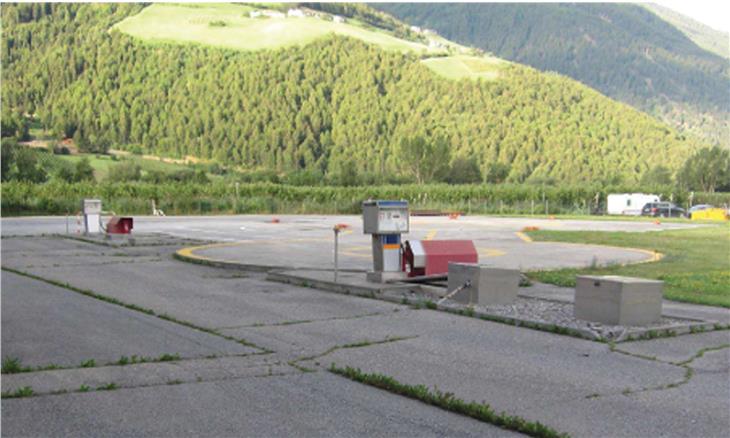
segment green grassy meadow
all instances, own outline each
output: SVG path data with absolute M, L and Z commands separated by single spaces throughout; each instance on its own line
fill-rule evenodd
M 531 278 L 539 281 L 569 287 L 575 286 L 575 275 L 619 275 L 664 280 L 664 298 L 678 301 L 726 307 L 730 308 L 730 224 L 723 224 L 691 229 L 641 233 L 619 232 L 565 231 L 554 231 L 540 230 L 527 233 L 536 241 L 549 241 L 607 245 L 625 247 L 640 248 L 664 254 L 664 258 L 656 262 L 622 266 L 576 269 L 563 269 L 552 271 L 536 271 L 528 273 Z
M 145 159 L 135 156 L 128 156 L 118 160 L 115 160 L 109 155 L 79 154 L 77 155 L 56 155 L 57 158 L 75 165 L 79 161 L 86 157 L 94 170 L 94 176 L 97 181 L 104 180 L 108 175 L 110 167 L 117 165 L 123 161 L 121 160 L 132 161 L 139 165 L 142 172 L 155 171 L 163 171 L 170 172 L 182 170 L 189 167 L 181 164 L 170 163 L 154 160 Z
M 497 58 L 487 57 L 481 57 L 458 55 L 459 56 L 439 57 L 426 59 L 421 62 L 434 72 L 446 78 L 458 80 L 463 78 L 492 80 L 497 79 L 501 70 L 508 65 L 508 62 Z
M 353 20 L 349 20 L 345 23 L 338 23 L 312 17 L 262 18 L 250 18 L 249 13 L 254 9 L 248 6 L 215 4 L 193 5 L 155 4 L 145 8 L 138 14 L 128 18 L 115 25 L 114 29 L 148 42 L 196 43 L 239 50 L 273 49 L 306 44 L 331 34 L 353 37 L 379 46 L 385 50 L 426 52 L 431 51 L 426 45 L 400 39 L 381 31 L 366 28 Z

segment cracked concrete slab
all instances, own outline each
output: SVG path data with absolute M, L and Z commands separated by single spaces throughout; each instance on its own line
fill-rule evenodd
M 400 397 L 394 397 L 386 392 L 355 383 L 328 373 L 311 373 L 295 375 L 239 379 L 222 382 L 201 383 L 50 396 L 2 401 L 3 434 L 9 436 L 212 436 L 411 436 L 415 437 L 442 436 L 506 437 L 519 435 L 468 418 L 446 412 L 420 402 Z
M 261 274 L 248 274 L 243 278 L 224 278 L 220 269 L 188 264 L 165 257 L 162 261 L 146 263 L 121 263 L 106 265 L 101 276 L 98 267 L 64 266 L 64 260 L 57 260 L 59 266 L 26 268 L 22 269 L 41 277 L 71 283 L 75 286 L 154 310 L 159 313 L 169 313 L 181 319 L 207 328 L 284 322 L 294 320 L 306 320 L 327 318 L 335 316 L 346 317 L 374 312 L 387 311 L 394 308 L 393 304 L 372 300 L 353 300 L 347 297 L 333 297 L 329 294 L 308 288 L 288 286 L 264 281 Z M 17 256 L 24 246 L 22 242 L 14 242 L 17 251 L 3 255 L 3 264 L 11 267 L 34 264 L 34 255 L 23 258 Z M 106 247 L 98 250 L 106 252 Z M 73 246 L 77 242 L 69 241 Z
M 684 384 L 677 387 L 658 390 L 640 392 L 628 395 L 616 394 L 596 399 L 567 401 L 561 407 L 548 405 L 542 407 L 547 415 L 561 415 L 569 410 L 571 414 L 566 423 L 566 429 L 569 424 L 575 423 L 574 430 L 599 430 L 610 431 L 611 436 L 675 436 L 724 437 L 730 429 L 730 382 L 728 378 L 728 349 L 706 353 L 702 358 L 693 362 L 694 375 Z M 702 370 L 712 368 L 712 372 Z
M 254 356 L 193 359 L 166 362 L 133 364 L 121 366 L 108 366 L 92 368 L 77 368 L 5 375 L 2 380 L 2 392 L 11 393 L 23 387 L 31 387 L 36 395 L 42 395 L 60 391 L 75 392 L 84 385 L 93 390 L 113 382 L 118 388 L 128 388 L 165 385 L 173 383 L 186 383 L 218 381 L 249 377 L 298 373 L 298 370 L 267 355 L 252 355 Z
M 714 348 L 725 345 L 730 346 L 730 330 L 721 330 L 712 332 L 691 334 L 680 337 L 673 337 L 623 343 L 615 347 L 620 351 L 652 357 L 665 362 L 671 362 L 676 363 L 690 360 L 701 350 L 705 348 Z
M 282 325 L 255 327 L 227 330 L 222 330 L 223 334 L 238 337 L 245 337 L 255 340 L 264 339 L 278 352 L 292 358 L 324 351 L 335 346 L 370 341 L 376 341 L 393 337 L 411 337 L 416 336 L 427 331 L 423 323 L 418 321 L 418 316 L 405 314 L 418 312 L 403 306 L 399 308 L 373 315 L 332 320 L 315 320 L 310 322 L 292 325 Z
M 605 435 L 609 429 L 597 426 L 604 421 L 576 419 L 573 401 L 589 402 L 592 394 L 620 394 L 624 389 L 636 390 L 682 381 L 686 371 L 682 367 L 611 353 L 607 345 L 470 319 L 463 318 L 450 324 L 433 325 L 439 328 L 417 338 L 359 349 L 343 349 L 316 360 L 324 366 L 334 363 L 341 367 L 347 365 L 359 368 L 366 372 L 376 372 L 392 376 L 405 383 L 435 386 L 465 400 L 486 401 L 496 409 L 555 426 L 578 436 Z M 633 402 L 627 397 L 620 410 L 631 411 Z M 586 416 L 595 415 L 597 403 L 590 402 L 594 405 L 593 412 L 583 411 Z M 429 311 L 421 311 L 424 320 L 430 320 Z M 630 434 L 631 424 L 627 424 L 626 434 Z
M 46 366 L 52 364 L 63 366 L 77 366 L 83 361 L 94 359 L 98 365 L 118 360 L 122 356 L 158 357 L 163 354 L 177 354 L 183 357 L 201 357 L 214 354 L 246 354 L 260 351 L 226 339 L 89 297 L 37 280 L 4 271 L 2 275 L 2 353 L 4 358 L 11 357 L 17 358 L 26 366 Z
M 426 384 L 466 400 L 486 401 L 499 411 L 537 421 L 577 436 L 616 435 L 712 436 L 728 431 L 727 421 L 719 414 L 728 412 L 727 350 L 710 351 L 690 364 L 695 373 L 689 381 L 675 388 L 637 392 L 647 388 L 662 388 L 685 379 L 686 368 L 610 351 L 609 345 L 408 306 L 267 282 L 263 275 L 191 265 L 169 259 L 171 248 L 161 248 L 165 260 L 132 264 L 116 263 L 85 268 L 76 265 L 78 261 L 113 259 L 106 248 L 94 246 L 81 256 L 72 240 L 42 252 L 44 238 L 25 243 L 20 239 L 3 239 L 3 264 L 25 266 L 57 257 L 59 266 L 30 267 L 28 271 L 150 309 L 276 350 L 274 354 L 201 358 L 162 363 L 52 371 L 3 376 L 3 391 L 31 385 L 38 393 L 77 388 L 82 384 L 99 386 L 116 380 L 123 390 L 2 400 L 5 434 L 48 435 L 304 435 L 501 435 L 507 432 L 461 417 L 322 372 L 303 374 L 287 363 L 293 359 L 322 354 L 336 346 L 403 336 L 409 339 L 337 350 L 301 365 L 350 365 L 368 372 L 383 372 L 405 383 Z M 696 355 L 696 346 L 721 343 L 723 331 L 618 345 L 670 360 Z M 123 248 L 123 252 L 141 260 L 153 254 L 139 248 Z M 253 377 L 281 373 L 296 373 L 277 377 Z M 635 392 L 623 396 L 625 388 Z M 9 241 L 13 251 L 5 252 Z

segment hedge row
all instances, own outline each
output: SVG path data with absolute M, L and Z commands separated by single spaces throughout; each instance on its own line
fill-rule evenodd
M 191 183 L 96 183 L 90 182 L 70 183 L 56 182 L 39 184 L 11 181 L 2 184 L 2 215 L 57 214 L 76 213 L 82 198 L 93 197 L 102 199 L 106 210 L 111 210 L 119 214 L 150 214 L 152 200 L 167 214 L 264 213 L 359 213 L 361 202 L 366 199 L 404 199 L 409 201 L 414 209 L 458 210 L 470 213 L 568 213 L 577 214 L 604 211 L 607 193 L 640 191 L 657 194 L 682 206 L 687 206 L 690 194 L 668 187 L 659 187 L 638 189 L 634 187 L 548 186 L 502 184 L 498 185 L 397 185 L 350 187 L 305 187 L 268 183 L 234 184 L 218 182 L 205 184 Z M 730 204 L 730 193 L 694 193 L 693 203 Z

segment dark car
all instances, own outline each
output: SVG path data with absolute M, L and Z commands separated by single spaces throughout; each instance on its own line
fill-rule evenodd
M 681 217 L 685 215 L 685 210 L 675 204 L 668 202 L 656 202 L 654 203 L 648 203 L 643 206 L 641 213 L 642 216 L 662 217 Z

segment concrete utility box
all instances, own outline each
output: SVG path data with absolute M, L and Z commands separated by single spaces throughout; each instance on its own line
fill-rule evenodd
M 517 297 L 519 286 L 519 270 L 513 269 L 504 269 L 480 266 L 476 264 L 466 263 L 448 263 L 448 290 L 453 291 L 470 281 L 470 285 L 466 287 L 452 297 L 454 301 L 466 304 L 495 305 L 508 305 L 513 303 Z
M 577 276 L 575 298 L 574 313 L 576 318 L 613 325 L 645 325 L 661 320 L 663 281 L 617 276 Z
M 101 200 L 97 199 L 83 199 L 81 205 L 84 222 L 84 230 L 85 234 L 95 233 L 99 233 L 101 230 L 100 222 L 101 218 L 102 206 Z

